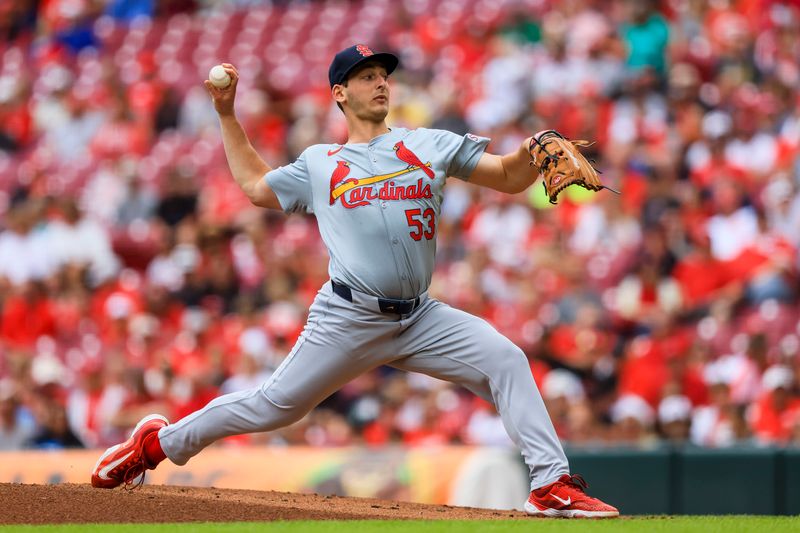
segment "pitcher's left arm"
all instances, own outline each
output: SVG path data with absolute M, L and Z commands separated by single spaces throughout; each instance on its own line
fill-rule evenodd
M 497 155 L 484 152 L 467 181 L 474 184 L 511 194 L 515 194 L 523 191 L 533 184 L 539 175 L 539 170 L 531 165 L 531 158 L 528 149 L 532 138 L 528 138 L 523 141 L 518 149 L 506 155 Z

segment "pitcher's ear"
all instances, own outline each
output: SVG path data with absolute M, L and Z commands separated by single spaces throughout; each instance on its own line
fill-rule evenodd
M 338 103 L 342 103 L 346 101 L 346 97 L 344 93 L 344 85 L 336 84 L 331 89 L 332 98 Z

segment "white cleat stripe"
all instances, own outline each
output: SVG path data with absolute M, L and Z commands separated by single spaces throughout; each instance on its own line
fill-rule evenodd
M 134 454 L 135 450 L 131 450 L 130 452 L 121 458 L 107 465 L 98 472 L 98 478 L 105 480 L 109 480 L 112 479 L 108 477 L 108 473 L 126 460 L 132 455 Z
M 155 414 L 151 414 L 140 420 L 132 431 L 129 440 L 123 443 L 112 446 L 105 451 L 98 460 L 93 470 L 93 473 L 97 472 L 98 478 L 105 480 L 110 480 L 107 474 L 133 453 L 132 451 L 121 459 L 109 465 L 108 465 L 98 472 L 101 464 L 111 455 L 121 448 L 132 442 L 131 440 L 137 431 L 145 424 L 153 420 L 162 420 L 166 426 L 169 423 L 167 419 L 161 415 Z

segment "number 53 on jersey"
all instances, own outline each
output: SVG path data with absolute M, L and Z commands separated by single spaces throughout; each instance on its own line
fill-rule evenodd
M 429 207 L 423 211 L 420 208 L 404 210 L 408 224 L 412 229 L 409 234 L 415 241 L 420 241 L 423 237 L 427 240 L 433 239 L 435 235 L 435 213 L 434 209 Z

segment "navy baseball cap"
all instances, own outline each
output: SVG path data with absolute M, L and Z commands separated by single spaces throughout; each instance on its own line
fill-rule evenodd
M 375 53 L 367 46 L 362 44 L 358 44 L 347 48 L 337 53 L 334 58 L 329 68 L 329 79 L 331 87 L 337 84 L 342 84 L 346 81 L 349 74 L 357 67 L 363 63 L 370 60 L 376 60 L 383 64 L 386 69 L 387 74 L 391 74 L 395 70 L 399 63 L 399 59 L 394 55 L 389 53 Z

